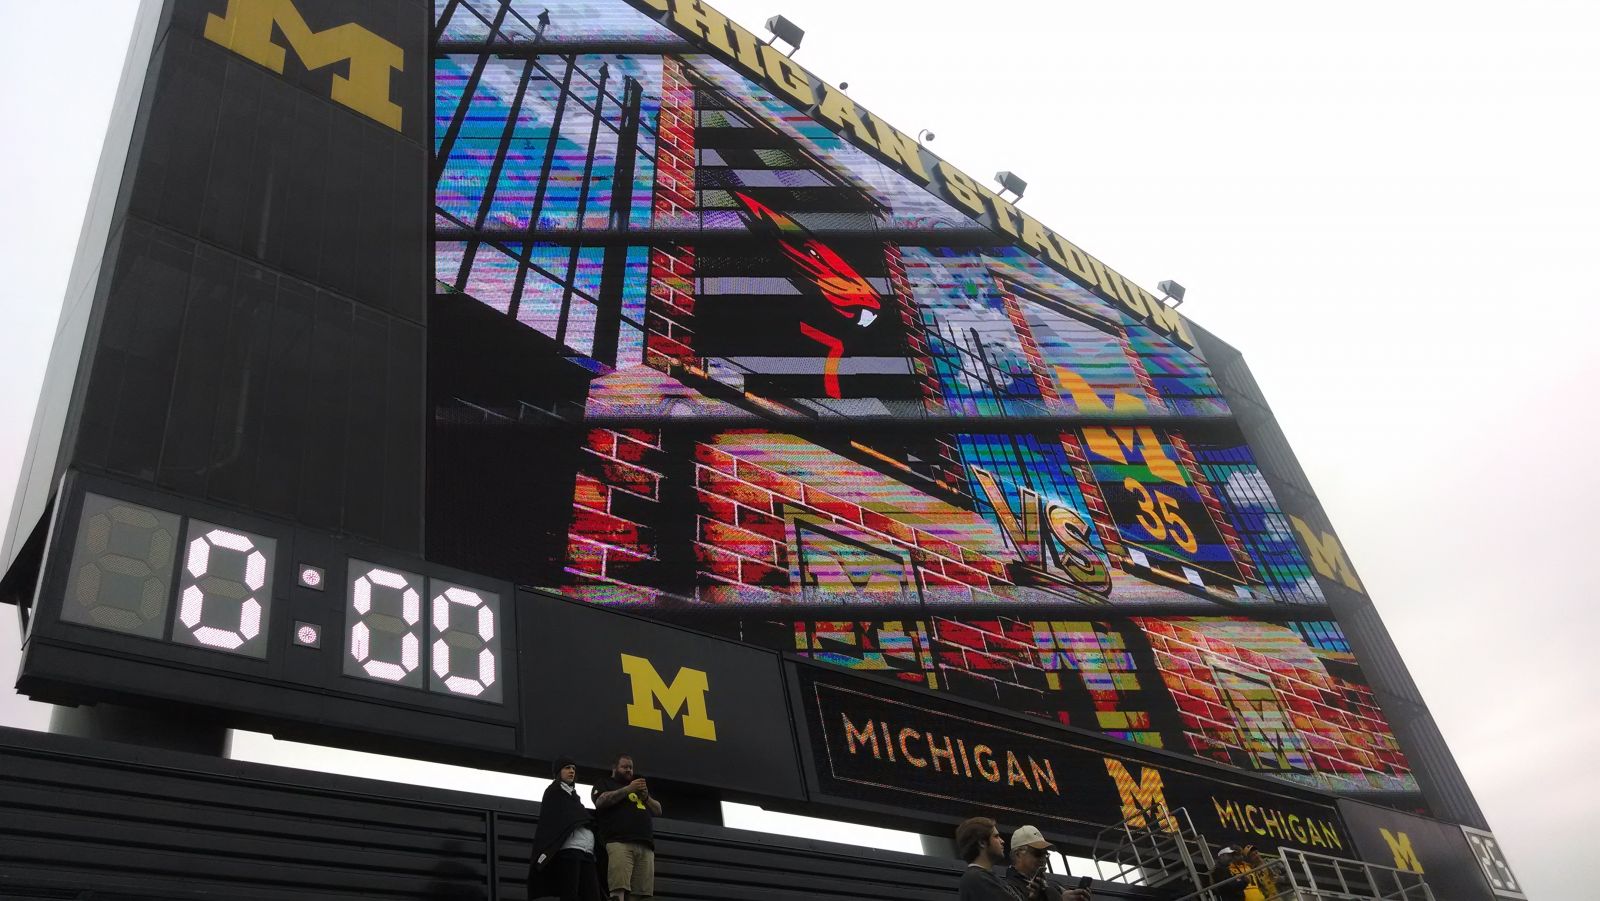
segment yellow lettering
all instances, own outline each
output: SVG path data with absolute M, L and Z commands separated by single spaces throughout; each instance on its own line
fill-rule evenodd
M 1391 833 L 1387 828 L 1380 828 L 1380 832 L 1384 840 L 1393 854 L 1396 869 L 1420 874 L 1425 872 L 1422 864 L 1415 853 L 1411 840 L 1406 832 Z
M 868 112 L 876 135 L 877 145 L 882 153 L 898 163 L 902 170 L 914 176 L 925 184 L 930 181 L 930 177 L 922 161 L 920 147 L 915 140 L 894 128 L 877 115 Z
M 736 22 L 730 19 L 727 23 L 727 28 L 732 34 L 738 62 L 752 74 L 758 78 L 766 73 L 762 61 L 761 49 L 765 44 Z
M 1019 214 L 1018 210 L 1010 203 L 1001 198 L 995 193 L 980 185 L 979 187 L 997 223 L 1006 233 L 1015 238 L 1021 237 L 1014 221 Z
M 935 771 L 941 771 L 939 763 L 941 758 L 948 759 L 952 774 L 959 774 L 955 761 L 955 752 L 950 736 L 944 736 L 944 748 L 942 752 L 935 743 L 934 738 L 930 733 L 928 739 L 929 752 Z
M 972 471 L 981 488 L 994 510 L 1002 528 L 1015 544 L 1021 547 L 1030 537 L 1014 511 L 993 474 L 979 467 L 972 467 Z
M 1030 230 L 1036 230 L 1041 248 L 1047 257 L 1059 268 L 1070 268 L 1068 259 L 1059 246 L 1057 236 L 1026 214 L 1019 212 L 1023 220 L 1023 230 L 1024 240 L 1029 241 Z
M 1242 825 L 1239 820 L 1235 803 L 1230 801 L 1226 804 L 1221 803 L 1213 796 L 1212 801 L 1219 820 L 1223 826 L 1242 832 Z
M 1337 830 L 1331 823 L 1324 822 L 1319 824 L 1324 836 L 1327 845 L 1342 850 L 1342 843 Z
M 1042 793 L 1047 782 L 1052 792 L 1059 796 L 1060 792 L 1053 770 L 1053 765 L 1049 758 L 1045 760 L 1042 768 L 1039 762 L 1030 756 L 1029 763 L 1034 783 L 1040 793 Z
M 915 729 L 907 727 L 901 729 L 898 735 L 898 743 L 902 756 L 915 767 L 924 768 L 928 766 L 928 761 L 913 754 L 907 746 L 907 736 L 921 737 L 921 733 Z
M 1283 815 L 1276 810 L 1262 809 L 1263 820 L 1270 835 L 1274 838 L 1280 840 L 1286 837 L 1284 830 Z
M 1028 781 L 1027 776 L 1020 763 L 1013 752 L 1007 750 L 1006 754 L 1007 764 L 1007 781 L 1008 787 L 1020 782 L 1024 788 L 1033 789 Z
M 848 128 L 855 136 L 857 142 L 876 149 L 878 144 L 861 116 L 860 111 L 845 93 L 824 82 L 823 88 L 824 94 L 817 111 L 819 115 L 831 122 L 841 129 Z
M 1105 556 L 1090 542 L 1090 527 L 1076 511 L 1062 505 L 1052 505 L 1047 510 L 1046 519 L 1051 532 L 1064 548 L 1060 565 L 1074 582 L 1102 593 L 1110 589 L 1110 577 Z
M 1302 844 L 1307 843 L 1307 831 L 1301 823 L 1301 818 L 1295 814 L 1289 814 L 1288 821 L 1290 831 L 1296 840 Z
M 770 44 L 765 44 L 760 51 L 769 82 L 802 108 L 808 108 L 816 104 L 816 97 L 809 74 Z
M 1113 758 L 1104 758 L 1108 773 L 1114 781 L 1120 797 L 1125 821 L 1131 826 L 1149 828 L 1146 814 L 1153 813 L 1159 817 L 1161 828 L 1165 831 L 1177 831 L 1177 821 L 1170 815 L 1160 770 L 1142 766 L 1139 779 L 1135 780 L 1121 761 Z
M 737 53 L 728 40 L 727 27 L 727 20 L 722 14 L 697 0 L 674 0 L 674 17 L 681 26 L 702 36 L 729 57 L 736 57 Z
M 1308 831 L 1309 835 L 1309 843 L 1315 846 L 1322 847 L 1328 847 L 1320 834 L 1314 822 Z
M 1150 323 L 1158 330 L 1174 337 L 1188 346 L 1195 347 L 1195 341 L 1187 325 L 1186 321 L 1179 312 L 1156 299 L 1141 288 L 1134 287 L 1138 290 L 1142 302 L 1148 309 Z
M 1058 235 L 1054 235 L 1060 249 L 1066 268 L 1071 274 L 1090 287 L 1096 285 L 1093 267 L 1090 266 L 1088 255 L 1070 241 Z
M 870 747 L 874 758 L 879 760 L 880 756 L 877 733 L 873 727 L 873 723 L 869 720 L 864 730 L 857 728 L 850 719 L 847 713 L 840 714 L 849 753 L 853 756 L 857 753 L 857 747 Z
M 716 742 L 715 724 L 707 713 L 708 676 L 706 672 L 685 667 L 679 669 L 670 686 L 664 681 L 648 659 L 625 654 L 620 655 L 623 672 L 630 677 L 633 694 L 632 702 L 626 707 L 629 726 L 664 732 L 663 709 L 670 718 L 679 719 L 685 736 Z
M 949 163 L 941 159 L 938 164 L 939 172 L 951 196 L 962 206 L 975 216 L 982 216 L 987 210 L 976 183 L 966 174 Z
M 1136 317 L 1142 320 L 1147 317 L 1147 311 L 1134 299 L 1127 298 L 1122 292 L 1120 278 L 1096 258 L 1085 255 L 1094 274 L 1094 281 L 1107 297 L 1121 304 Z
M 1257 835 L 1264 835 L 1267 833 L 1256 822 L 1254 818 L 1257 809 L 1254 805 L 1246 804 L 1243 809 L 1245 821 Z
M 1335 536 L 1327 533 L 1320 533 L 1298 517 L 1291 515 L 1290 520 L 1310 553 L 1312 565 L 1320 575 L 1330 579 L 1336 579 L 1355 591 L 1364 591 L 1350 564 L 1340 543 Z
M 390 100 L 390 73 L 405 70 L 403 49 L 355 23 L 348 23 L 314 33 L 290 0 L 230 0 L 222 17 L 208 13 L 203 37 L 277 73 L 283 74 L 287 52 L 273 42 L 275 25 L 307 70 L 315 70 L 348 60 L 349 76 L 332 75 L 331 99 L 397 131 L 402 127 L 402 108 Z
M 996 783 L 1000 780 L 999 768 L 993 759 L 993 750 L 986 745 L 978 744 L 973 748 L 973 758 L 976 769 L 988 781 Z
M 1032 217 L 1017 211 L 1022 223 L 1021 238 L 1024 245 L 1038 253 L 1043 253 L 1049 256 L 1058 257 L 1059 253 L 1042 224 Z

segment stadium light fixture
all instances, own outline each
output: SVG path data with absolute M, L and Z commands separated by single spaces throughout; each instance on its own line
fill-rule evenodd
M 788 56 L 792 57 L 799 49 L 805 33 L 800 27 L 781 15 L 770 17 L 765 24 L 765 28 L 773 37 L 767 41 L 769 45 L 775 40 L 782 41 L 790 46 Z
M 919 144 L 928 143 L 932 142 L 935 138 L 935 134 L 930 129 L 922 129 L 918 134 L 917 139 Z
M 1010 171 L 1001 171 L 995 175 L 995 181 L 1000 185 L 1002 192 L 1010 192 L 1015 196 L 1016 201 L 1020 201 L 1027 186 L 1025 181 Z
M 1171 306 L 1175 308 L 1182 304 L 1186 291 L 1183 285 L 1171 280 L 1164 280 L 1157 285 L 1159 291 L 1163 293 L 1162 301 L 1172 300 Z

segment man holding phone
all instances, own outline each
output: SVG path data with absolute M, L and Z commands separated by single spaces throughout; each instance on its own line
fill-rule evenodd
M 1093 883 L 1089 877 L 1083 877 L 1074 889 L 1063 889 L 1049 882 L 1046 877 L 1048 853 L 1054 846 L 1045 839 L 1037 828 L 1031 825 L 1024 825 L 1013 833 L 1010 848 L 1010 865 L 1004 882 L 1020 898 L 1030 901 L 1090 901 L 1089 886 Z
M 628 901 L 652 897 L 654 892 L 653 818 L 661 814 L 662 806 L 651 794 L 645 780 L 636 776 L 632 756 L 623 753 L 616 760 L 612 772 L 595 783 L 591 794 L 596 808 L 601 841 L 607 853 L 606 880 L 610 901 Z

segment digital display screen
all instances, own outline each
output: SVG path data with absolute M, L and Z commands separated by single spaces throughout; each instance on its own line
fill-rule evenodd
M 1061 726 L 1188 757 L 1197 778 L 1247 773 L 1291 797 L 1307 787 L 1417 806 L 1419 782 L 1329 605 L 1329 593 L 1360 589 L 1335 540 L 1309 527 L 1305 494 L 1281 489 L 1282 453 L 1253 446 L 1182 317 L 702 3 L 692 38 L 679 0 L 439 1 L 426 49 L 422 21 L 350 58 L 363 89 L 346 91 L 327 66 L 278 78 L 247 53 L 265 42 L 298 59 L 305 50 L 273 24 L 235 46 L 205 36 L 203 15 L 175 22 L 174 36 L 257 68 L 263 109 L 307 113 L 256 131 L 284 159 L 315 146 L 304 167 L 213 166 L 208 152 L 162 171 L 226 171 L 243 180 L 189 234 L 178 213 L 151 212 L 107 303 L 84 444 L 66 458 L 23 680 L 70 703 L 134 694 L 261 722 L 311 739 L 508 767 L 573 752 L 586 735 L 654 748 L 684 781 L 804 799 L 795 749 L 786 728 L 785 669 L 825 670 L 839 680 L 832 698 L 881 724 L 894 712 L 872 702 L 904 688 L 939 715 L 1004 710 L 993 725 L 1051 743 Z M 558 730 L 545 722 L 572 705 L 548 689 L 579 669 L 610 698 Z M 280 232 L 363 236 L 348 245 L 279 247 Z M 1114 821 L 1123 787 L 1106 773 L 1103 799 L 1083 821 Z M 877 774 L 887 791 L 920 792 L 921 766 Z M 169 133 L 188 133 L 186 95 L 162 94 Z M 730 764 L 739 753 L 797 762 L 768 776 Z M 306 209 L 333 173 L 353 173 L 339 202 Z M 245 117 L 194 113 L 233 147 Z M 317 10 L 318 29 L 361 18 L 355 4 Z M 991 771 L 955 744 L 964 779 Z M 378 95 L 411 100 L 392 125 Z M 251 215 L 251 199 L 273 194 L 274 217 Z M 417 113 L 425 80 L 434 99 L 426 129 Z
M 969 816 L 974 809 L 1004 811 L 1053 831 L 1097 830 L 1127 818 L 1130 825 L 1165 828 L 1169 811 L 1184 810 L 1201 832 L 1216 841 L 1299 848 L 1348 857 L 1354 848 L 1332 805 L 1324 798 L 1287 789 L 1278 793 L 1169 757 L 1157 760 L 1131 746 L 953 705 L 935 695 L 859 682 L 815 667 L 797 667 L 795 684 L 804 719 L 819 799 L 851 798 L 892 807 L 943 813 L 953 820 Z
M 280 566 L 277 538 L 87 491 L 83 493 L 60 619 L 117 633 L 260 659 L 268 658 L 274 628 L 292 628 L 291 643 L 304 648 L 321 648 L 322 625 L 304 622 L 278 623 L 273 579 Z M 343 608 L 343 674 L 448 696 L 494 703 L 503 701 L 504 639 L 500 593 L 452 580 L 432 577 L 348 557 L 340 568 L 349 575 Z M 324 568 L 298 564 L 298 587 L 323 592 Z
M 825 85 L 812 115 L 738 57 L 739 31 L 686 43 L 671 10 L 651 14 L 623 0 L 551 4 L 544 38 L 517 24 L 511 44 L 549 41 L 537 55 L 496 54 L 473 3 L 440 5 L 437 31 L 449 37 L 434 64 L 434 289 L 429 341 L 430 442 L 427 548 L 430 559 L 846 667 L 892 673 L 909 683 L 1329 790 L 1416 792 L 1418 783 L 1331 615 L 1309 559 L 1200 352 L 1171 327 L 1068 276 L 1015 209 L 1000 229 L 939 191 L 884 158 L 888 129 Z M 412 684 L 426 664 L 386 650 L 397 684 Z M 394 637 L 422 633 L 401 613 L 388 614 Z
M 88 493 L 84 499 L 79 531 L 74 545 L 62 616 L 63 620 L 158 640 L 167 634 L 167 614 L 172 598 L 173 571 L 180 539 L 180 516 Z

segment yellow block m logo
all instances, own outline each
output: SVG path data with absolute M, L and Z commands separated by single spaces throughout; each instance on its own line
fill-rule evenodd
M 273 42 L 274 24 L 281 30 L 289 45 L 309 71 L 349 60 L 349 77 L 333 74 L 331 99 L 398 131 L 402 121 L 402 109 L 390 100 L 390 72 L 403 70 L 404 56 L 400 47 L 351 22 L 319 32 L 312 31 L 291 0 L 229 0 L 224 16 L 208 14 L 204 34 L 205 38 L 282 75 L 287 51 Z
M 1414 851 L 1409 837 L 1405 832 L 1391 833 L 1388 829 L 1380 828 L 1380 833 L 1393 854 L 1396 869 L 1420 874 L 1424 873 L 1424 868 Z
M 1177 821 L 1170 814 L 1164 792 L 1164 787 L 1160 772 L 1156 769 L 1140 767 L 1140 780 L 1135 780 L 1122 762 L 1112 758 L 1104 758 L 1106 767 L 1117 788 L 1121 800 L 1123 816 L 1129 825 L 1138 828 L 1159 828 L 1165 831 L 1176 832 L 1178 828 Z M 1154 819 L 1159 822 L 1151 823 L 1148 819 Z
M 621 667 L 631 680 L 633 699 L 627 708 L 629 726 L 664 732 L 663 710 L 668 717 L 678 719 L 681 710 L 681 725 L 685 736 L 716 742 L 715 722 L 708 717 L 706 700 L 709 684 L 707 672 L 684 667 L 679 669 L 670 686 L 664 681 L 649 660 L 621 653 Z
M 1326 578 L 1338 580 L 1353 590 L 1364 591 L 1337 538 L 1329 533 L 1320 533 L 1307 523 L 1299 518 L 1291 515 L 1289 520 L 1299 534 L 1310 553 L 1312 565 L 1318 573 Z

